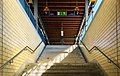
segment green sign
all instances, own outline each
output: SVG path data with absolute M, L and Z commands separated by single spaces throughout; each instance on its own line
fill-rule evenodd
M 57 14 L 59 16 L 67 16 L 67 12 L 65 11 L 58 11 Z

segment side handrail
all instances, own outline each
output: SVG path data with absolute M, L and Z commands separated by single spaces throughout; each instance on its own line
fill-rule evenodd
M 80 41 L 82 44 L 86 49 L 89 53 L 94 49 L 98 50 L 102 55 L 103 55 L 111 62 L 119 69 L 120 69 L 120 66 L 118 65 L 105 54 L 96 46 L 94 46 L 89 50 L 85 44 L 81 41 Z
M 79 45 L 78 46 L 78 47 L 80 51 L 80 52 L 82 55 L 86 63 L 88 63 L 88 59 L 87 58 L 84 54 Z
M 1 66 L 0 65 L 0 69 L 5 68 L 3 67 L 9 63 L 12 63 L 15 58 L 24 51 L 24 50 L 29 49 L 28 51 L 32 53 L 33 53 L 37 50 L 40 45 L 41 45 L 42 41 L 41 41 L 34 50 L 32 49 L 28 46 L 25 47 L 18 53 L 13 57 L 6 62 Z

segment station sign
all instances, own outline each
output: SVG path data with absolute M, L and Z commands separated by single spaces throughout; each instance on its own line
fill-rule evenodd
M 67 16 L 67 11 L 57 11 L 57 16 Z

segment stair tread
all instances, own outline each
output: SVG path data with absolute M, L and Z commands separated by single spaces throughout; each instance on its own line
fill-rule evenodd
M 59 63 L 56 63 L 52 66 L 44 73 L 43 72 L 42 76 L 104 76 L 99 74 L 101 74 L 97 67 L 95 66 L 98 66 L 94 63 L 85 63 L 84 57 L 82 55 L 78 49 L 77 47 L 73 52 L 72 52 L 64 59 Z

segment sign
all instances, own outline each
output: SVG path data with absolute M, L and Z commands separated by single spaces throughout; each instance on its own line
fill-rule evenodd
M 67 12 L 65 11 L 57 11 L 57 16 L 67 16 Z

